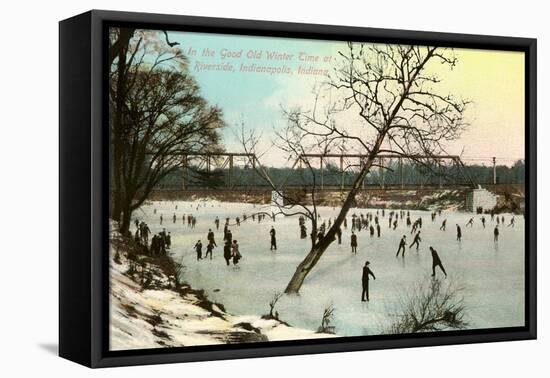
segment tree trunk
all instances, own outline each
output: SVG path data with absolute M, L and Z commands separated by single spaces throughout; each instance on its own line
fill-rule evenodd
M 354 201 L 357 194 L 362 186 L 362 183 L 370 169 L 381 147 L 387 131 L 387 127 L 380 132 L 366 161 L 354 182 L 350 191 L 341 207 L 340 211 L 333 224 L 325 236 L 314 245 L 306 257 L 298 266 L 293 276 L 289 282 L 285 290 L 285 294 L 297 294 L 309 272 L 314 268 L 318 261 L 331 244 L 336 238 L 336 232 L 341 226 Z
M 131 211 L 130 201 L 126 200 L 123 205 L 121 209 L 120 221 L 119 222 L 119 230 L 122 235 L 128 235 L 131 221 L 132 209 Z
M 306 257 L 298 266 L 293 276 L 289 282 L 285 290 L 285 294 L 297 294 L 299 291 L 306 277 L 315 266 L 320 258 L 336 238 L 336 233 L 342 224 L 361 186 L 361 183 L 365 177 L 373 163 L 375 154 L 373 152 L 369 157 L 366 163 L 361 170 L 345 200 L 339 213 L 333 224 L 325 236 L 314 245 Z M 378 147 L 381 143 L 382 138 L 378 144 Z
M 113 112 L 115 117 L 112 120 L 111 131 L 113 163 L 113 180 L 114 188 L 112 196 L 111 213 L 111 217 L 116 221 L 122 222 L 123 200 L 124 194 L 122 182 L 123 148 L 123 109 L 126 95 L 127 71 L 126 57 L 130 40 L 134 33 L 134 29 L 129 29 L 121 28 L 118 39 L 109 51 L 111 64 L 116 56 L 118 58 L 117 67 L 116 97 L 114 100 L 115 108 Z

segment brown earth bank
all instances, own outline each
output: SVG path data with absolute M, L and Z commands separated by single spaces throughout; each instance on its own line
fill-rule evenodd
M 361 190 L 356 197 L 354 207 L 365 208 L 376 208 L 422 210 L 446 209 L 451 210 L 465 210 L 466 196 L 472 189 L 468 187 L 449 187 L 441 188 L 435 187 L 388 188 L 372 187 Z M 177 190 L 154 190 L 148 198 L 153 201 L 175 201 L 179 200 L 190 201 L 211 199 L 226 202 L 254 203 L 267 204 L 271 203 L 271 189 L 259 189 L 244 188 L 240 189 L 199 189 Z M 510 212 L 520 214 L 524 212 L 525 202 L 525 190 L 523 184 L 499 184 L 482 186 L 497 195 L 497 205 L 494 209 L 496 213 Z M 347 194 L 347 190 L 333 189 L 325 189 L 316 192 L 317 205 L 322 206 L 340 206 Z M 311 204 L 311 196 L 310 189 L 290 188 L 284 191 L 285 196 L 293 198 L 307 204 Z

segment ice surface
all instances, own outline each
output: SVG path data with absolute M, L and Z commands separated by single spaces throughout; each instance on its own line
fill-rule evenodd
M 379 215 L 382 233 L 380 238 L 370 236 L 366 229 L 358 233 L 358 254 L 354 255 L 350 252 L 351 215 L 377 211 L 372 209 L 351 209 L 348 215 L 348 228 L 343 230 L 342 245 L 333 243 L 307 278 L 298 296 L 282 296 L 276 308 L 282 319 L 294 326 L 314 330 L 320 325 L 323 308 L 332 303 L 336 309 L 334 323 L 338 335 L 358 335 L 377 334 L 389 322 L 388 313 L 394 311 L 399 298 L 416 284 L 431 275 L 431 257 L 428 247 L 432 246 L 437 250 L 449 276 L 447 280 L 467 285 L 464 294 L 469 328 L 486 328 L 520 326 L 524 325 L 524 220 L 522 216 L 515 216 L 515 227 L 500 227 L 500 240 L 497 245 L 493 241 L 494 224 L 487 215 L 487 228 L 483 229 L 479 215 L 446 211 L 432 223 L 429 211 L 411 211 L 411 221 L 421 216 L 423 220 L 421 250 L 407 249 L 404 259 L 395 257 L 400 238 L 405 233 L 410 244 L 412 238 L 403 218 L 395 231 L 388 228 L 388 210 L 385 217 Z M 134 213 L 136 217 L 147 222 L 154 233 L 164 229 L 172 234 L 172 254 L 177 261 L 182 261 L 185 267 L 181 278 L 197 289 L 205 289 L 210 299 L 224 304 L 228 312 L 236 315 L 268 313 L 270 300 L 275 292 L 283 291 L 296 268 L 310 248 L 310 239 L 299 239 L 298 217 L 278 217 L 275 222 L 267 219 L 259 223 L 250 219 L 242 222 L 242 215 L 269 209 L 269 206 L 208 201 L 164 201 L 149 203 Z M 238 215 L 241 219 L 241 226 L 232 226 L 233 239 L 238 240 L 243 258 L 237 267 L 226 265 L 223 256 L 223 225 L 227 216 L 233 224 Z M 214 251 L 214 259 L 197 261 L 193 247 L 198 239 L 202 240 L 205 254 L 206 238 L 209 227 L 215 232 L 218 246 Z M 371 262 L 370 266 L 377 279 L 370 282 L 370 302 L 360 302 L 362 267 L 366 260 Z M 272 225 L 276 228 L 278 250 L 271 253 L 269 231 Z M 182 222 L 182 214 L 193 214 L 197 219 L 196 229 L 192 229 Z M 338 209 L 321 207 L 320 212 L 324 220 L 336 216 Z M 461 225 L 463 237 L 461 243 L 456 241 L 455 223 Z M 447 231 L 440 231 L 441 220 L 447 218 Z M 466 227 L 467 220 L 473 216 L 475 220 L 473 228 Z M 220 217 L 220 231 L 215 230 L 214 218 Z M 507 226 L 512 215 L 504 214 Z M 164 219 L 163 226 L 159 224 L 160 213 Z M 174 212 L 177 217 L 176 223 L 171 222 Z

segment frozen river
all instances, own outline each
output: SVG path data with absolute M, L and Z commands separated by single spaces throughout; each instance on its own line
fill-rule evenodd
M 455 212 L 445 212 L 432 223 L 430 213 L 425 211 L 410 211 L 412 221 L 421 216 L 423 220 L 420 249 L 407 249 L 404 259 L 395 257 L 400 238 L 405 233 L 409 244 L 413 239 L 404 219 L 400 222 L 396 230 L 388 229 L 388 210 L 385 217 L 379 215 L 382 233 L 380 238 L 370 236 L 366 229 L 358 233 L 358 253 L 354 256 L 350 250 L 351 215 L 377 211 L 370 209 L 351 209 L 348 215 L 348 228 L 343 230 L 342 245 L 332 244 L 306 279 L 299 296 L 284 296 L 276 306 L 281 319 L 299 327 L 315 329 L 320 325 L 323 308 L 332 303 L 335 309 L 334 324 L 338 335 L 360 335 L 377 334 L 388 322 L 388 313 L 394 309 L 399 298 L 420 281 L 428 279 L 431 274 L 431 257 L 428 247 L 432 246 L 437 250 L 449 276 L 447 280 L 463 284 L 468 328 L 485 328 L 519 326 L 524 325 L 524 220 L 522 216 L 515 216 L 515 227 L 501 227 L 499 244 L 493 243 L 493 223 L 487 215 L 487 228 L 483 229 L 479 215 Z M 243 258 L 237 267 L 226 266 L 223 256 L 223 224 L 228 216 L 234 224 L 235 217 L 270 208 L 260 205 L 212 202 L 152 202 L 135 212 L 135 217 L 148 223 L 154 233 L 164 228 L 172 234 L 172 253 L 176 261 L 182 261 L 185 266 L 182 279 L 197 289 L 204 289 L 211 299 L 224 304 L 229 312 L 235 314 L 266 314 L 269 309 L 268 304 L 274 293 L 284 290 L 297 265 L 309 250 L 311 240 L 299 238 L 298 217 L 278 217 L 274 223 L 269 218 L 259 223 L 250 219 L 239 227 L 232 226 L 233 239 L 238 240 Z M 208 228 L 214 229 L 218 246 L 214 251 L 214 260 L 197 261 L 193 247 L 198 239 L 202 240 L 205 252 Z M 367 259 L 371 262 L 370 266 L 377 279 L 370 284 L 370 302 L 360 302 L 362 267 Z M 274 225 L 277 232 L 278 251 L 271 252 L 269 230 Z M 193 214 L 197 219 L 196 229 L 192 229 L 182 222 L 182 214 Z M 323 219 L 336 216 L 337 211 L 323 206 L 320 210 Z M 457 223 L 462 227 L 462 242 L 457 242 L 455 227 Z M 441 220 L 447 218 L 447 231 L 440 231 Z M 475 218 L 474 227 L 464 227 L 471 216 Z M 214 220 L 217 215 L 220 219 L 220 230 L 216 232 Z M 504 214 L 507 226 L 512 214 Z M 176 223 L 171 222 L 174 212 L 178 218 Z M 160 213 L 164 218 L 163 226 L 159 224 Z

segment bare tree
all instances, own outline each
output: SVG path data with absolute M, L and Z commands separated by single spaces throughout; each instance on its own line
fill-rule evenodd
M 335 307 L 331 304 L 324 309 L 321 322 L 321 326 L 318 328 L 317 333 L 325 333 L 334 334 L 335 332 L 335 327 L 330 324 L 333 322 Z
M 283 295 L 283 293 L 281 292 L 275 292 L 272 298 L 269 303 L 270 310 L 268 315 L 264 315 L 263 318 L 280 320 L 279 319 L 279 315 L 277 311 L 275 311 L 276 304 L 277 304 L 280 299 Z
M 122 118 L 127 87 L 131 70 L 130 68 L 136 56 L 136 52 L 140 48 L 145 36 L 154 34 L 156 33 L 149 33 L 130 27 L 125 27 L 121 28 L 109 28 L 109 40 L 108 59 L 111 69 L 109 77 L 112 90 L 110 92 L 110 111 L 111 117 L 110 121 L 112 153 L 112 166 L 115 168 L 112 173 L 113 185 L 114 189 L 112 194 L 113 200 L 110 208 L 111 218 L 117 221 L 121 221 L 121 215 L 122 211 L 121 207 L 122 201 L 121 197 L 123 192 L 120 172 L 122 168 L 123 153 L 122 149 L 125 132 Z M 176 42 L 170 42 L 167 32 L 163 31 L 166 44 L 171 48 L 179 44 Z M 178 50 L 174 49 L 174 59 L 183 56 Z M 138 34 L 137 41 L 133 38 Z M 160 47 L 159 43 L 156 48 Z
M 305 156 L 306 148 L 306 143 L 301 139 L 299 130 L 294 125 L 292 120 L 289 116 L 289 121 L 286 127 L 281 131 L 277 133 L 278 140 L 273 144 L 291 157 L 296 157 L 295 164 L 299 164 L 304 166 L 311 176 L 313 181 L 309 188 L 300 193 L 296 193 L 290 194 L 286 192 L 272 180 L 268 173 L 267 169 L 262 163 L 262 157 L 267 151 L 260 151 L 259 144 L 263 136 L 258 134 L 253 130 L 246 131 L 244 124 L 241 125 L 241 132 L 239 138 L 245 152 L 254 156 L 256 160 L 252 166 L 258 176 L 269 186 L 272 191 L 278 195 L 281 201 L 275 204 L 276 208 L 269 215 L 275 218 L 277 215 L 290 216 L 299 216 L 310 221 L 311 248 L 313 248 L 317 242 L 319 214 L 317 208 L 318 199 L 317 196 L 317 185 L 315 169 L 310 159 Z M 307 202 L 304 198 L 309 197 Z
M 429 282 L 425 281 L 418 284 L 409 292 L 400 299 L 397 310 L 389 315 L 393 320 L 389 327 L 383 332 L 391 334 L 400 334 L 435 331 L 446 329 L 460 329 L 465 328 L 467 324 L 464 319 L 465 311 L 462 294 L 463 288 L 452 283 L 444 284 L 440 279 L 430 279 Z
M 124 57 L 124 78 L 122 86 L 119 76 L 120 66 L 115 58 L 111 75 L 111 126 L 113 146 L 113 164 L 112 168 L 115 185 L 114 208 L 118 213 L 119 226 L 122 233 L 127 233 L 130 223 L 131 215 L 147 198 L 152 190 L 164 177 L 183 165 L 182 155 L 196 151 L 210 151 L 219 149 L 218 140 L 218 129 L 224 126 L 220 109 L 207 103 L 199 94 L 199 87 L 188 72 L 187 60 L 178 48 L 165 46 L 156 33 L 136 31 L 130 42 L 127 53 Z
M 389 152 L 411 160 L 420 155 L 432 156 L 443 151 L 445 142 L 458 138 L 466 126 L 463 115 L 467 102 L 456 98 L 452 95 L 442 93 L 438 85 L 441 81 L 434 72 L 435 67 L 452 69 L 458 62 L 452 50 L 436 47 L 348 43 L 347 52 L 340 52 L 341 64 L 329 78 L 328 86 L 338 99 L 329 101 L 328 105 L 322 106 L 317 95 L 311 110 L 295 110 L 285 112 L 292 128 L 279 139 L 289 153 L 297 153 L 297 149 L 326 152 L 336 148 L 357 151 L 365 156 L 357 170 L 356 176 L 343 201 L 339 214 L 326 234 L 314 243 L 310 251 L 299 265 L 285 290 L 286 293 L 297 293 L 307 276 L 333 241 L 355 199 L 369 170 L 377 165 L 377 155 Z M 355 117 L 353 121 L 349 121 L 351 114 Z

